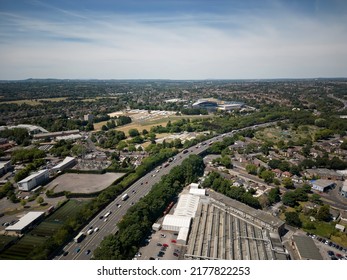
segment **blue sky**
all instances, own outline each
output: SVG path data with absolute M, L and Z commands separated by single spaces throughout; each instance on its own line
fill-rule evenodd
M 289 1 L 279 0 L 251 1 L 227 0 L 126 0 L 122 1 L 102 0 L 45 0 L 0 0 L 0 79 L 52 78 L 145 79 L 215 79 L 343 77 L 347 77 L 347 1 L 341 0 L 328 1 L 298 0 Z

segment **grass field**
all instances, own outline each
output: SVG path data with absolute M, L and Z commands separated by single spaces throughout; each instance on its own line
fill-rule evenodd
M 18 241 L 18 242 L 7 249 L 0 254 L 0 259 L 19 260 L 27 259 L 29 254 L 35 247 L 40 245 L 44 242 L 51 236 L 59 229 L 60 229 L 66 220 L 77 213 L 78 210 L 87 202 L 82 202 L 74 200 L 70 200 L 64 205 L 47 218 L 31 231 Z M 1 242 L 7 242 L 1 238 L 0 239 L 0 245 L 1 247 Z
M 128 131 L 131 129 L 136 129 L 141 132 L 142 132 L 143 129 L 149 130 L 154 126 L 160 125 L 165 126 L 169 120 L 172 122 L 183 119 L 193 119 L 210 118 L 210 116 L 206 115 L 201 116 L 195 115 L 189 115 L 179 116 L 173 115 L 165 117 L 161 118 L 155 119 L 150 119 L 143 121 L 136 121 L 126 125 L 122 126 L 116 128 L 116 130 L 124 132 L 127 137 L 128 135 Z M 101 130 L 102 125 L 106 125 L 107 121 L 103 122 L 99 122 L 101 123 L 94 124 L 94 130 L 96 131 Z
M 39 101 L 41 101 L 58 102 L 66 99 L 66 97 L 56 97 L 58 98 L 53 98 L 35 99 L 26 99 L 22 100 L 8 101 L 0 102 L 0 103 L 13 104 L 21 105 L 22 104 L 26 104 L 32 106 L 37 106 L 43 104 L 43 103 Z
M 17 237 L 11 236 L 0 235 L 0 251 L 2 247 L 3 248 L 8 244 L 14 240 L 18 238 Z
M 37 246 L 38 246 L 44 242 L 47 238 L 28 235 L 26 235 L 15 244 L 0 254 L 0 259 L 15 260 L 25 260 L 32 250 Z
M 272 127 L 266 128 L 256 132 L 255 137 L 260 140 L 267 141 L 277 142 L 281 140 L 285 141 L 283 142 L 287 142 L 290 140 L 294 141 L 294 142 L 308 137 L 309 136 L 313 137 L 314 133 L 316 132 L 318 128 L 314 126 L 310 126 L 306 125 L 305 126 L 301 126 L 295 131 L 291 129 L 285 130 L 283 130 L 279 127 Z

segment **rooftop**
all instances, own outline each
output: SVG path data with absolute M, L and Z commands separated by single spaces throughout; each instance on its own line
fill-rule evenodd
M 301 258 L 304 259 L 317 260 L 321 260 L 323 259 L 321 255 L 312 238 L 305 236 L 294 235 L 293 238 Z
M 317 180 L 311 181 L 313 185 L 314 184 L 323 188 L 329 187 L 330 186 L 336 182 L 329 180 L 319 179 Z
M 35 220 L 45 214 L 43 213 L 45 212 L 29 212 L 21 218 L 20 218 L 18 222 L 13 225 L 7 227 L 5 230 L 17 231 L 21 231 L 22 230 Z
M 39 171 L 32 174 L 20 181 L 17 183 L 19 184 L 27 182 L 38 176 L 39 176 L 44 173 L 49 171 L 46 169 L 43 170 L 39 170 Z

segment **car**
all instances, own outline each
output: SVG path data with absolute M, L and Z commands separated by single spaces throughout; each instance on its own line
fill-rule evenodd
M 63 256 L 67 256 L 69 252 L 68 251 L 64 251 Z
M 324 239 L 322 239 L 321 242 L 324 243 L 327 241 Z
M 176 243 L 178 242 L 174 239 L 172 239 L 171 241 L 172 243 Z
M 132 193 L 136 193 L 136 191 L 134 190 L 132 190 Z
M 327 250 L 328 255 L 330 256 L 334 256 L 335 255 L 334 252 L 329 250 L 328 252 Z
M 97 232 L 99 229 L 97 226 L 94 230 L 94 232 Z
M 99 219 L 103 219 L 103 216 L 100 216 Z
M 161 247 L 161 251 L 165 251 L 167 247 L 163 246 Z
M 165 247 L 169 247 L 169 245 L 165 243 L 162 245 Z
M 341 254 L 337 253 L 335 254 L 337 258 L 342 259 L 343 257 Z
M 145 182 L 145 184 L 148 184 L 148 182 Z
M 134 205 L 134 202 L 131 202 L 131 205 Z
M 328 245 L 329 243 L 329 241 L 327 239 L 325 242 L 325 245 Z
M 89 250 L 86 250 L 85 254 L 88 255 L 91 253 L 91 250 L 87 249 Z
M 331 260 L 337 260 L 339 259 L 335 256 L 331 256 Z
M 138 251 L 135 255 L 135 257 L 141 257 L 143 255 L 139 252 Z
M 173 255 L 177 257 L 178 257 L 178 253 L 174 252 Z
M 141 182 L 141 185 L 143 185 L 143 182 Z
M 77 248 L 76 251 L 76 253 L 79 253 L 81 249 L 79 248 Z
M 108 220 L 108 218 L 106 218 L 105 217 L 104 222 L 107 222 Z
M 151 257 L 150 256 L 149 260 L 155 260 L 155 258 Z
M 119 204 L 117 204 L 117 207 L 120 208 L 122 206 Z
M 164 238 L 167 236 L 165 234 L 161 234 L 161 237 Z
M 319 237 L 319 238 L 316 239 L 321 242 L 323 239 Z
M 93 229 L 93 226 L 90 226 L 89 229 Z
M 158 242 L 157 245 L 158 246 L 162 246 L 162 244 Z

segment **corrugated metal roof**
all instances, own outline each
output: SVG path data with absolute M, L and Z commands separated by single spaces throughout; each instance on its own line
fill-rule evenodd
M 190 194 L 184 194 L 180 196 L 177 206 L 174 212 L 174 215 L 179 216 L 194 217 L 197 209 L 198 208 L 199 200 L 200 199 L 198 196 Z

